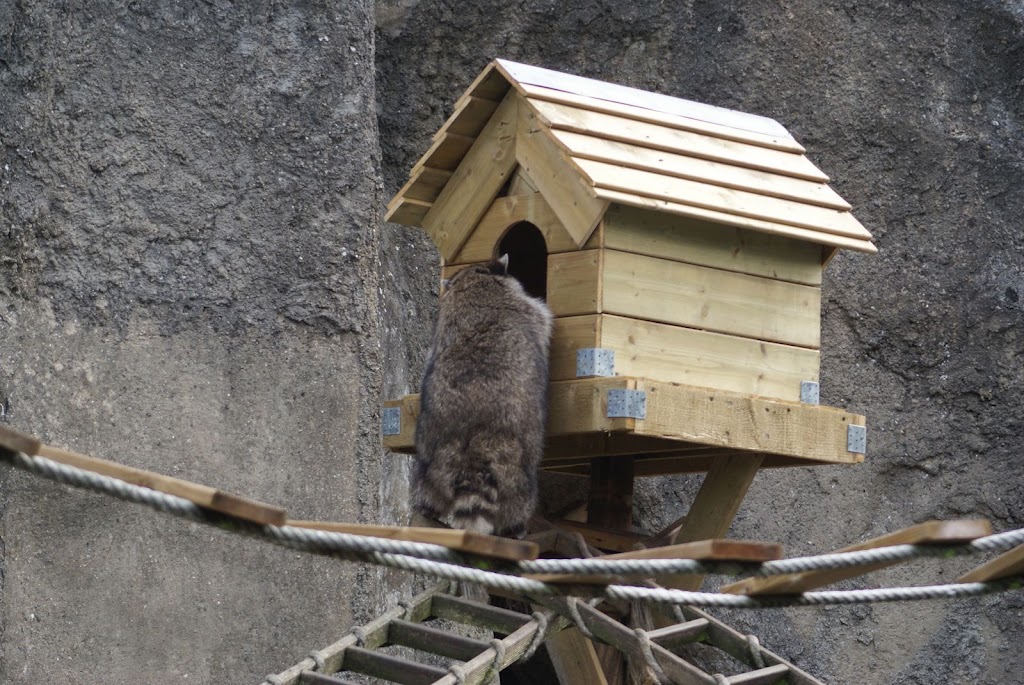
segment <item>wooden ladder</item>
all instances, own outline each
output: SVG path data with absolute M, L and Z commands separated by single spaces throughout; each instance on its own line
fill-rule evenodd
M 549 631 L 561 630 L 569 623 L 549 611 L 540 611 L 541 618 L 447 594 L 448 583 L 430 589 L 362 626 L 356 628 L 336 642 L 276 676 L 268 676 L 263 685 L 356 685 L 345 674 L 358 673 L 405 685 L 473 685 L 489 682 L 493 676 L 522 657 L 536 640 L 544 639 L 536 636 L 546 622 Z M 468 637 L 444 628 L 425 624 L 429 619 L 441 619 L 457 624 L 486 629 L 504 637 L 493 641 Z M 424 663 L 385 653 L 380 649 L 392 645 L 406 647 L 450 660 L 447 667 Z

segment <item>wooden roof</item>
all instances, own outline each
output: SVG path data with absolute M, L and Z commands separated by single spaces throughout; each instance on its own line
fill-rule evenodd
M 584 244 L 610 203 L 635 206 L 856 251 L 876 253 L 870 234 L 850 213 L 850 205 L 827 185 L 829 178 L 804 156 L 804 149 L 776 120 L 498 59 L 488 66 L 456 103 L 454 112 L 434 137 L 432 146 L 413 168 L 409 180 L 388 205 L 387 220 L 427 229 L 447 261 L 452 259 L 517 166 L 522 166 L 579 246 Z

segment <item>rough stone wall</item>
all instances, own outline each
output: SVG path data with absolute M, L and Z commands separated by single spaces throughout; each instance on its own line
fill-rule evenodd
M 987 517 L 999 531 L 1024 525 L 1020 446 L 1024 428 L 1024 332 L 1024 190 L 1024 11 L 1018 1 L 850 2 L 805 0 L 694 2 L 605 2 L 594 0 L 453 3 L 440 0 L 385 0 L 377 3 L 377 60 L 383 178 L 387 196 L 397 189 L 462 90 L 492 57 L 502 57 L 774 117 L 787 126 L 877 239 L 878 256 L 840 254 L 825 271 L 822 401 L 869 415 L 869 459 L 859 467 L 779 470 L 758 475 L 731 535 L 782 541 L 790 554 L 819 552 L 932 518 Z M 733 612 L 728 618 L 758 634 L 765 643 L 830 683 L 1015 683 L 1024 669 L 1022 653 L 1024 596 L 1012 594 L 977 600 L 847 608 Z M 391 226 L 386 231 L 385 301 L 404 312 L 426 314 L 434 304 L 437 254 L 419 232 Z M 652 531 L 686 511 L 700 478 L 646 480 L 638 489 L 635 519 Z M 871 583 L 914 584 L 951 581 L 973 562 L 911 564 L 868 577 Z M 401 390 L 418 378 L 428 318 L 407 320 L 392 334 L 405 354 Z
M 0 405 L 5 421 L 46 441 L 284 505 L 295 518 L 378 519 L 379 456 L 376 411 L 379 399 L 378 320 L 379 156 L 376 137 L 372 6 L 371 2 L 207 3 L 170 0 L 152 3 L 0 2 Z M 7 683 L 110 683 L 255 682 L 331 642 L 380 600 L 360 568 L 289 552 L 4 470 L 0 474 L 3 595 L 0 599 L 0 681 Z

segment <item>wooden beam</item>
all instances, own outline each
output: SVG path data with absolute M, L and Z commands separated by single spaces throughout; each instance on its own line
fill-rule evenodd
M 673 545 L 701 540 L 725 537 L 752 482 L 761 464 L 763 456 L 759 454 L 724 457 L 714 462 L 703 482 L 686 516 L 647 542 L 647 546 Z M 672 588 L 695 591 L 700 589 L 703 579 L 702 575 L 682 575 L 667 579 L 662 585 Z
M 526 541 L 510 539 L 463 530 L 423 527 L 409 527 L 318 521 L 288 520 L 287 525 L 304 528 L 362 536 L 417 542 L 440 545 L 458 551 L 497 558 L 517 561 L 537 558 L 539 551 L 537 544 Z
M 600 662 L 593 642 L 583 636 L 577 628 L 569 627 L 557 633 L 548 639 L 545 644 L 560 685 L 609 685 Z
M 975 582 L 984 582 L 1020 576 L 1024 576 L 1024 544 L 1002 554 L 983 565 L 976 568 L 959 578 L 958 582 L 964 583 Z
M 423 227 L 431 236 L 445 260 L 450 261 L 455 257 L 471 231 L 487 210 L 515 167 L 517 112 L 516 94 L 510 93 L 503 101 L 458 165 L 449 181 L 423 220 Z
M 516 145 L 516 158 L 543 195 L 578 247 L 582 247 L 590 237 L 608 205 L 605 201 L 597 199 L 589 179 L 571 160 L 568 154 L 556 142 L 537 118 L 535 112 L 521 103 L 519 130 Z
M 498 101 L 470 95 L 459 100 L 452 114 L 435 135 L 435 139 L 445 133 L 452 133 L 463 136 L 476 137 L 481 131 L 498 106 Z
M 900 563 L 901 560 L 848 568 L 819 570 L 764 578 L 750 578 L 722 587 L 723 592 L 748 595 L 783 594 L 797 594 L 862 575 Z M 902 544 L 953 544 L 964 543 L 991 534 L 991 524 L 986 520 L 929 521 L 835 551 L 848 552 Z
M 241 519 L 261 524 L 281 525 L 286 521 L 285 509 L 210 487 L 149 471 L 82 454 L 45 444 L 37 438 L 0 425 L 0 446 L 32 456 L 43 457 L 62 464 L 102 475 L 185 499 L 201 507 Z
M 386 212 L 385 220 L 394 223 L 416 227 L 421 227 L 424 218 L 431 208 L 431 203 L 419 200 L 402 198 L 398 203 L 393 206 Z

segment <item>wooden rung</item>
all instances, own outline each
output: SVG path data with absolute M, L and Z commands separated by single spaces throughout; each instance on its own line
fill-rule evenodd
M 530 621 L 531 617 L 517 612 L 439 593 L 432 598 L 430 615 L 435 617 L 484 628 L 505 634 L 510 634 L 517 630 Z
M 539 548 L 535 543 L 523 540 L 516 540 L 462 530 L 422 527 L 407 527 L 337 522 L 288 520 L 288 525 L 299 527 L 357 535 L 376 537 L 441 545 L 457 551 L 513 561 L 532 559 L 536 559 L 539 553 Z
M 699 640 L 708 628 L 709 622 L 705 619 L 696 619 L 686 622 L 665 627 L 660 629 L 648 631 L 648 635 L 652 641 L 672 651 L 683 645 Z
M 447 674 L 446 669 L 419 663 L 358 647 L 348 647 L 344 654 L 343 669 L 376 677 L 405 685 L 430 685 Z
M 681 559 L 732 561 L 755 563 L 782 558 L 782 546 L 778 544 L 750 541 L 713 539 L 607 555 L 599 558 L 607 560 L 642 559 Z M 561 583 L 570 583 L 609 584 L 626 578 L 647 577 L 675 577 L 680 574 L 663 574 L 655 575 L 640 573 L 628 574 L 602 575 L 542 574 L 527 575 L 527 577 L 544 582 Z
M 491 645 L 486 641 L 467 637 L 422 624 L 408 622 L 403 620 L 392 620 L 388 632 L 388 642 L 462 661 L 467 661 L 488 649 Z
M 199 506 L 259 524 L 282 525 L 286 519 L 286 511 L 282 508 L 228 493 L 218 489 L 62 449 L 45 444 L 35 437 L 17 432 L 5 427 L 0 427 L 0 446 L 23 452 L 30 456 L 39 456 L 67 465 L 189 500 Z
M 298 685 L 359 685 L 352 681 L 343 679 L 312 671 L 304 671 L 299 675 Z
M 1006 552 L 986 563 L 974 569 L 957 580 L 962 583 L 975 582 L 984 582 L 1019 576 L 1024 576 L 1024 544 Z
M 835 551 L 839 553 L 864 550 L 903 544 L 960 544 L 991 534 L 991 525 L 987 520 L 975 519 L 966 520 L 942 521 L 932 520 Z M 722 592 L 747 595 L 770 594 L 796 594 L 858 576 L 899 563 L 901 561 L 887 561 L 850 568 L 818 570 L 765 578 L 750 578 L 721 587 Z
M 726 679 L 729 685 L 773 685 L 789 674 L 790 670 L 788 667 L 782 664 L 778 664 L 746 673 L 731 676 Z

